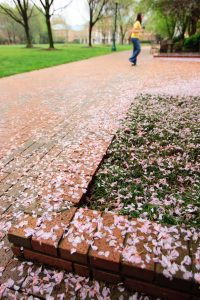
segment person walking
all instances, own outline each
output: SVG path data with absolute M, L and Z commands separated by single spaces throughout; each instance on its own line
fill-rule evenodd
M 138 13 L 136 21 L 134 24 L 133 28 L 130 35 L 131 41 L 133 45 L 133 51 L 132 55 L 129 59 L 129 60 L 132 64 L 132 66 L 135 66 L 137 63 L 137 57 L 141 51 L 140 40 L 140 35 L 143 30 L 142 27 L 142 21 L 143 17 L 142 13 Z

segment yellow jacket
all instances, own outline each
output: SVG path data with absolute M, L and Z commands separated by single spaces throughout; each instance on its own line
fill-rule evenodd
M 138 38 L 139 40 L 140 36 L 140 35 L 142 27 L 140 22 L 138 21 L 137 20 L 134 24 L 131 36 L 131 38 Z

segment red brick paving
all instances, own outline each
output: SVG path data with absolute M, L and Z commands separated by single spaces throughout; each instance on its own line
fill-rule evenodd
M 89 253 L 90 261 L 92 267 L 107 270 L 118 273 L 119 272 L 121 257 L 121 253 L 125 239 L 125 235 L 121 229 L 120 231 L 120 225 L 123 229 L 126 219 L 123 217 L 119 217 L 120 221 L 119 222 L 117 216 L 111 214 L 111 213 L 107 213 L 102 215 L 102 224 L 99 226 L 98 231 L 94 237 L 94 243 Z
M 186 295 L 199 295 L 199 291 L 192 289 L 192 284 L 195 283 L 195 272 L 191 278 L 184 277 L 192 270 L 192 264 L 196 268 L 196 262 L 189 257 L 194 254 L 189 252 L 188 243 L 181 238 L 181 233 L 178 227 L 165 227 L 146 221 L 129 220 L 125 217 L 109 213 L 105 213 L 101 216 L 101 212 L 80 208 L 78 209 L 72 209 L 62 213 L 53 218 L 47 217 L 46 221 L 40 220 L 38 227 L 35 227 L 35 221 L 33 221 L 25 215 L 18 225 L 19 229 L 15 225 L 14 229 L 9 231 L 8 237 L 11 242 L 17 245 L 21 244 L 25 248 L 20 251 L 15 248 L 15 254 L 24 255 L 24 259 L 35 261 L 46 265 L 64 270 L 77 272 L 77 274 L 87 276 L 92 274 L 94 279 L 115 284 L 125 281 L 125 284 L 130 287 L 131 282 L 136 282 L 140 286 L 146 285 L 144 291 L 151 293 L 151 289 L 155 289 L 154 295 L 160 296 L 167 291 L 172 295 L 172 298 L 181 296 L 184 291 L 184 297 L 189 297 Z M 31 226 L 36 229 L 29 239 L 29 243 L 24 239 L 24 235 Z M 172 274 L 172 279 L 166 278 L 165 272 L 172 271 L 172 267 L 165 266 L 166 262 L 173 264 L 175 268 Z M 158 253 L 154 252 L 159 249 Z
M 177 272 L 174 276 L 173 281 L 172 281 L 164 276 L 163 275 L 164 268 L 160 263 L 156 265 L 156 272 L 157 276 L 155 281 L 160 285 L 166 287 L 168 287 L 180 289 L 187 292 L 191 290 L 192 285 L 193 281 L 190 279 L 186 281 L 184 279 L 183 273 L 181 270 Z M 179 266 L 183 260 L 185 256 L 190 257 L 190 254 L 188 245 L 188 241 L 185 241 L 183 237 L 182 238 L 181 236 L 180 241 L 176 241 L 177 245 L 179 242 L 180 244 L 177 248 L 176 246 L 176 251 L 179 253 L 178 257 L 173 259 L 173 263 L 177 263 Z M 185 266 L 188 272 L 192 272 L 192 265 L 187 265 Z M 165 249 L 162 253 L 162 255 L 169 255 L 168 250 Z
M 74 216 L 72 223 L 62 241 L 59 246 L 59 250 L 61 258 L 73 261 L 80 264 L 87 265 L 88 259 L 87 255 L 90 248 L 91 243 L 93 240 L 93 235 L 96 230 L 98 223 L 99 218 L 101 213 L 95 212 L 97 211 L 79 209 Z
M 152 250 L 154 247 L 152 242 L 157 240 L 153 230 L 153 224 L 149 223 L 149 225 L 146 231 L 142 232 L 144 224 L 135 220 L 134 221 L 133 230 L 128 234 L 126 240 L 122 254 L 122 273 L 126 276 L 132 277 L 152 282 L 155 276 L 155 264 L 154 260 L 155 256 Z M 130 255 L 131 252 L 131 257 Z
M 195 274 L 199 273 L 200 267 L 200 240 L 199 238 L 189 243 L 189 250 L 192 256 L 193 265 L 192 270 L 193 274 Z M 197 283 L 193 283 L 192 288 L 193 293 L 197 295 L 199 295 L 199 285 Z
M 142 92 L 192 93 L 199 94 L 199 85 L 197 80 L 200 74 L 200 64 L 193 62 L 175 62 L 154 60 L 148 53 L 150 49 L 145 49 L 140 57 L 140 65 L 136 68 L 131 68 L 127 62 L 128 53 L 126 52 L 61 66 L 5 78 L 0 80 L 0 88 L 1 92 L 0 101 L 1 108 L 0 113 L 0 159 L 0 213 L 0 227 L 3 231 L 0 235 L 1 240 L 13 221 L 21 211 L 27 210 L 31 213 L 39 198 L 42 204 L 35 214 L 41 215 L 45 212 L 58 211 L 68 204 L 58 196 L 53 202 L 47 198 L 41 199 L 42 192 L 49 186 L 44 175 L 62 171 L 72 174 L 76 179 L 78 174 L 82 174 L 83 182 L 87 182 L 88 176 L 94 175 L 118 126 L 120 120 L 125 114 L 135 95 Z M 11 251 L 6 252 L 0 248 L 3 253 L 0 259 L 0 265 L 9 263 Z
M 62 270 L 66 270 L 67 271 L 72 272 L 72 262 L 67 261 L 59 258 L 57 258 L 47 255 L 33 251 L 26 249 L 24 249 L 24 258 L 28 260 L 35 261 L 42 264 L 49 266 L 58 268 Z
M 31 248 L 31 236 L 33 235 L 35 228 L 36 230 L 38 220 L 37 219 L 37 218 L 29 216 L 30 215 L 25 215 L 18 219 L 16 224 L 11 227 L 8 233 L 8 238 L 10 242 L 17 246 L 28 248 Z
M 70 222 L 74 215 L 77 209 L 73 208 L 71 209 L 55 215 L 55 217 L 48 218 L 42 222 L 39 228 L 35 232 L 33 236 L 31 241 L 32 249 L 40 252 L 45 253 L 51 256 L 58 256 L 58 246 L 61 239 L 65 231 L 65 228 L 68 228 Z

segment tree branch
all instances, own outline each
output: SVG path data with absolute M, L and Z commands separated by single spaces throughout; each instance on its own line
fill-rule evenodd
M 24 25 L 23 21 L 18 18 L 12 11 L 12 10 L 7 8 L 1 4 L 0 3 L 0 7 L 2 11 L 2 14 L 3 12 L 6 16 L 7 15 L 17 22 L 18 23 L 22 25 L 23 27 Z

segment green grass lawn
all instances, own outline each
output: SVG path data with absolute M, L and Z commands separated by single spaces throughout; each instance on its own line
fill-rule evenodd
M 11 75 L 44 68 L 71 62 L 87 59 L 92 57 L 97 56 L 103 55 L 111 53 L 111 46 L 94 46 L 92 49 L 82 45 L 75 45 L 71 44 L 69 45 L 56 45 L 57 50 L 53 51 L 47 50 L 47 45 L 39 45 L 32 49 L 26 49 L 23 45 L 11 46 L 0 46 L 0 77 L 10 76 Z M 132 46 L 127 45 L 123 46 L 117 46 L 117 50 L 120 51 L 131 49 Z

